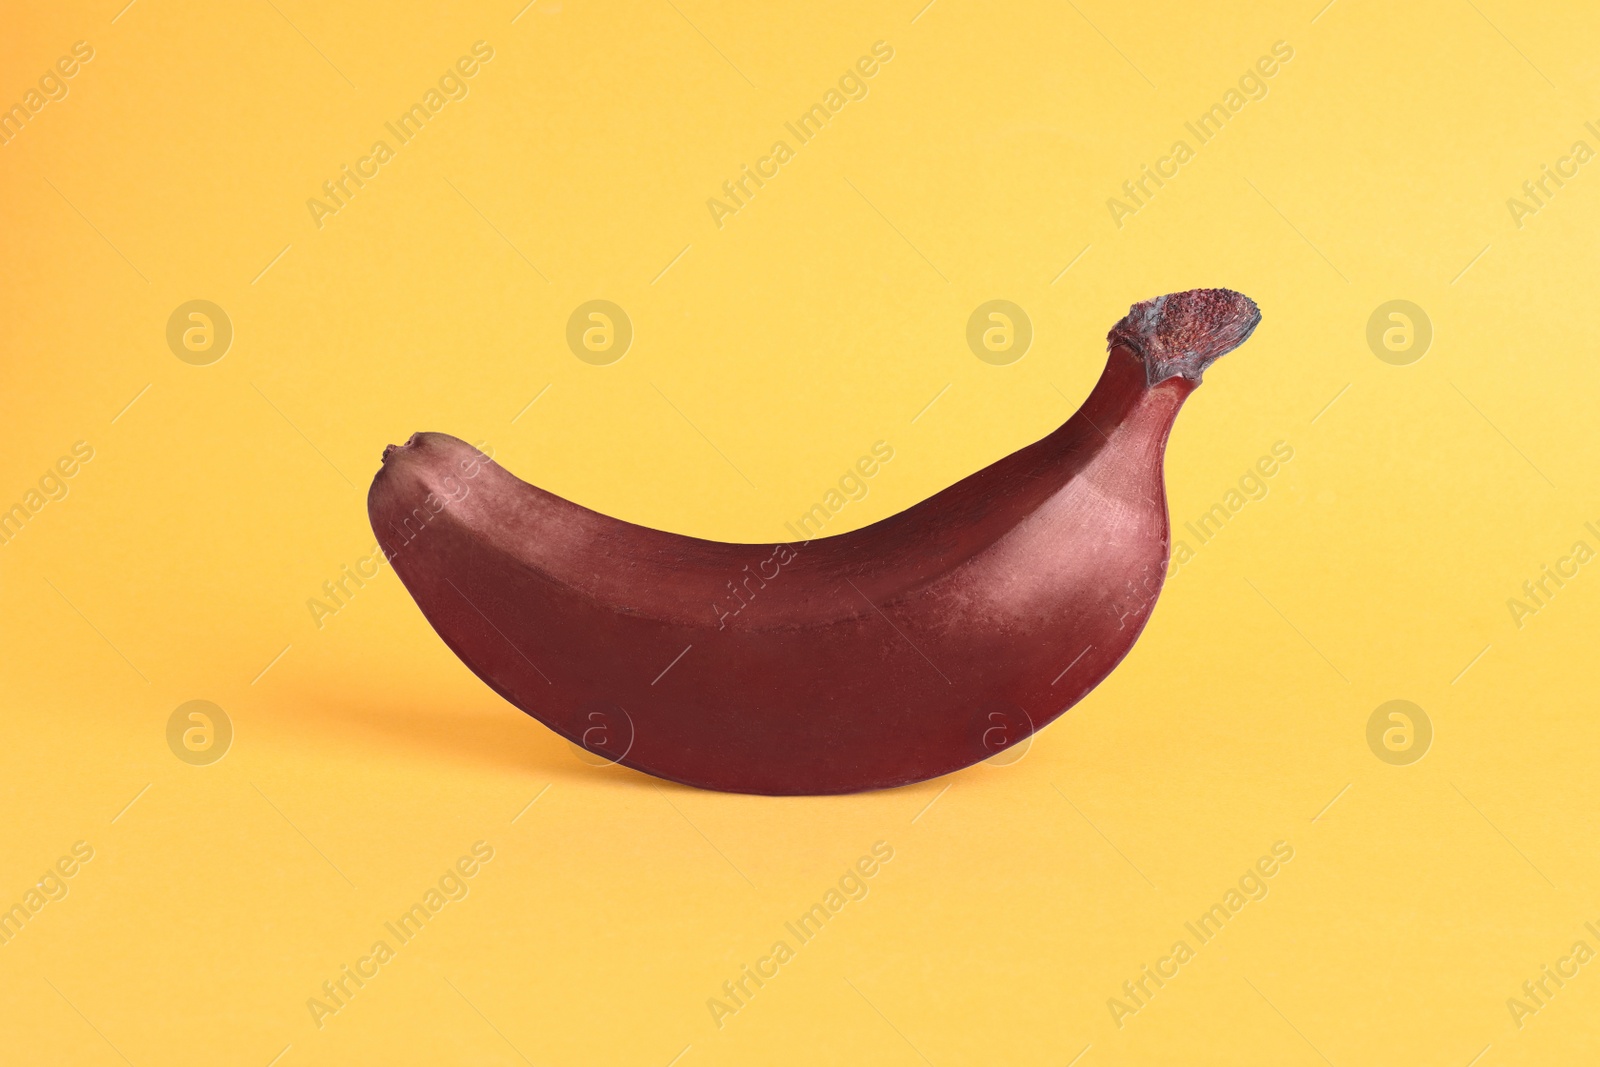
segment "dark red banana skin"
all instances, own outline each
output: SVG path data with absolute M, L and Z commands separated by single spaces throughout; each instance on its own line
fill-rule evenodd
M 1253 302 L 1227 290 L 1195 290 L 1137 304 L 1109 335 L 1107 368 L 1081 410 L 1055 432 L 904 511 L 860 530 L 788 546 L 794 556 L 772 573 L 773 546 L 708 541 L 650 529 L 602 515 L 519 480 L 462 440 L 430 432 L 388 449 L 368 496 L 371 525 L 400 578 L 446 644 L 497 693 L 567 738 L 610 760 L 667 779 L 708 789 L 774 795 L 847 793 L 923 781 L 990 757 L 1057 718 L 1105 678 L 1129 651 L 1148 618 L 1165 575 L 1170 544 L 1162 458 L 1173 419 L 1208 363 L 1247 339 L 1260 318 Z M 770 576 L 741 611 L 728 615 L 728 584 L 759 570 Z

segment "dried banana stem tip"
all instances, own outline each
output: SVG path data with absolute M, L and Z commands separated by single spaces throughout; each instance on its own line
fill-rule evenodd
M 1256 304 L 1245 295 L 1226 289 L 1197 289 L 1165 295 L 1133 305 L 1127 315 L 1114 326 L 1108 335 L 1108 349 L 1122 343 L 1143 361 L 1150 386 L 1177 375 L 1198 383 L 1207 366 L 1248 339 L 1262 318 Z

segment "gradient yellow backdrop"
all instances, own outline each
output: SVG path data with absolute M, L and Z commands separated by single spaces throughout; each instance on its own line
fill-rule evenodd
M 1185 4 L 904 2 L 752 5 L 689 0 L 464 5 L 108 2 L 9 6 L 0 20 L 0 106 L 25 108 L 0 150 L 1 504 L 29 517 L 1 548 L 0 907 L 24 907 L 0 952 L 0 1059 L 75 1064 L 1080 1064 L 1568 1064 L 1599 1054 L 1600 964 L 1571 957 L 1576 941 L 1600 950 L 1594 655 L 1600 564 L 1567 562 L 1576 541 L 1599 550 L 1592 313 L 1600 164 L 1573 158 L 1575 141 L 1600 150 L 1600 30 L 1592 7 L 1486 1 Z M 1167 464 L 1177 538 L 1281 441 L 1294 456 L 1174 574 L 1141 642 L 1117 673 L 1010 764 L 856 798 L 768 799 L 697 792 L 580 760 L 569 745 L 495 696 L 447 651 L 387 569 L 320 620 L 307 603 L 373 550 L 363 497 L 384 445 L 428 428 L 483 442 L 514 473 L 609 515 L 726 541 L 774 539 L 877 439 L 896 451 L 838 530 L 890 515 L 1048 432 L 1073 412 L 1103 365 L 1103 334 L 1134 300 L 1196 286 L 1232 286 L 1260 302 L 1255 339 L 1214 367 L 1176 425 Z M 567 349 L 567 316 L 591 298 L 624 307 L 635 333 L 624 359 L 596 367 Z M 967 316 L 991 298 L 1019 304 L 1035 328 L 1025 357 L 996 367 L 967 349 Z M 192 699 L 220 706 L 233 735 L 221 761 L 191 765 L 167 741 L 173 711 Z M 220 306 L 234 333 L 222 359 L 183 361 L 167 343 L 168 319 L 193 299 Z M 1390 763 L 1368 744 L 1368 719 L 1391 699 L 1415 703 L 1433 732 L 1422 760 Z M 879 841 L 893 856 L 808 944 L 785 929 Z M 893 53 L 810 144 L 784 130 L 879 41 Z M 1420 360 L 1379 359 L 1368 319 L 1392 299 L 1421 308 L 1433 337 Z M 1294 854 L 1206 945 L 1185 930 L 1279 842 Z M 385 931 L 481 841 L 489 859 L 408 944 Z M 490 53 L 405 145 L 385 130 L 479 43 Z M 719 220 L 706 203 L 780 139 L 796 151 L 754 198 Z M 1292 52 L 1203 146 L 1187 128 L 1280 45 Z M 783 939 L 795 955 L 732 1015 L 707 1007 Z M 381 139 L 394 151 L 334 214 L 306 206 Z M 1136 205 L 1122 189 L 1183 139 L 1194 155 Z M 1181 939 L 1195 955 L 1139 1002 L 1125 991 Z M 307 1007 L 348 965 L 378 968 L 333 1014 Z M 394 958 L 360 965 L 381 938 Z

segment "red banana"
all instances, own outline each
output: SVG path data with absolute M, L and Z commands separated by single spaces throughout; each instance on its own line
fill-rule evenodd
M 1081 410 L 1053 433 L 898 514 L 852 532 L 779 547 L 713 542 L 642 527 L 602 515 L 523 482 L 462 440 L 429 432 L 386 450 L 369 494 L 370 523 L 399 576 L 445 643 L 495 691 L 560 734 L 609 760 L 694 787 L 772 795 L 846 793 L 922 781 L 988 758 L 1049 723 L 1092 690 L 1127 654 L 1151 612 L 1165 575 L 1170 544 L 1162 459 L 1173 419 L 1208 364 L 1247 339 L 1261 318 L 1249 298 L 1221 289 L 1180 292 L 1137 304 L 1108 334 L 1108 365 Z M 751 598 L 736 615 L 721 607 L 732 581 Z

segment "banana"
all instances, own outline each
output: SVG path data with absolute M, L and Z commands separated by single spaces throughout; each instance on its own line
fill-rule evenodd
M 777 546 L 712 542 L 609 518 L 518 479 L 470 445 L 446 434 L 422 433 L 386 450 L 369 494 L 369 517 L 381 546 L 428 621 L 465 664 L 505 699 L 596 756 L 694 787 L 767 795 L 838 794 L 909 784 L 952 772 L 1013 746 L 1069 709 L 1114 669 L 1142 631 L 1165 577 L 1170 542 L 1162 460 L 1173 418 L 1210 363 L 1245 341 L 1261 319 L 1255 303 L 1238 293 L 1217 289 L 1179 292 L 1137 304 L 1108 334 L 1108 363 L 1083 408 L 1053 433 L 898 514 L 846 534 Z M 750 597 L 737 614 L 721 608 L 731 588 Z

